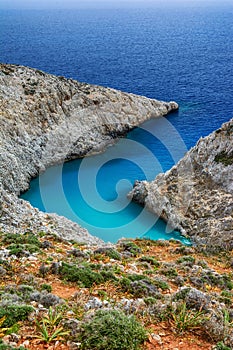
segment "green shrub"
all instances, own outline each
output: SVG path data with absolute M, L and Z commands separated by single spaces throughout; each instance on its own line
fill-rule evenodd
M 214 160 L 215 162 L 224 164 L 226 166 L 233 164 L 233 152 L 230 152 L 229 154 L 224 151 L 221 152 L 215 156 Z
M 27 251 L 32 254 L 32 253 L 39 252 L 40 250 L 38 247 L 38 246 L 31 244 L 14 244 L 14 243 L 10 245 L 6 248 L 10 250 L 10 255 L 17 255 L 15 256 L 20 257 L 25 255 L 25 251 Z
M 159 267 L 160 265 L 160 264 L 157 260 L 150 256 L 143 256 L 138 260 L 142 262 L 146 262 L 156 267 Z
M 26 350 L 23 346 L 17 347 L 18 348 L 13 347 L 10 345 L 9 345 L 2 343 L 2 341 L 0 338 L 0 350 Z
M 70 265 L 66 263 L 62 263 L 62 265 L 59 270 L 60 275 L 66 280 L 72 282 L 77 282 L 83 286 L 87 288 L 90 288 L 95 282 L 95 284 L 99 284 L 104 282 L 104 280 L 103 276 L 99 273 L 93 271 L 90 267 L 86 267 L 82 266 L 81 267 L 77 267 L 73 265 Z
M 207 317 L 205 316 L 205 312 L 201 310 L 199 311 L 188 309 L 185 302 L 184 302 L 179 305 L 178 305 L 177 309 L 173 309 L 173 307 L 171 307 L 170 313 L 168 312 L 169 317 L 171 321 L 171 322 L 179 333 L 181 333 L 185 331 L 190 330 L 198 329 L 203 323 L 203 322 L 207 320 Z
M 217 350 L 231 350 L 231 348 L 227 346 L 222 342 L 218 342 L 215 348 Z
M 170 287 L 167 282 L 163 281 L 164 280 L 154 279 L 153 282 L 154 285 L 159 288 L 163 290 L 163 291 L 166 290 L 170 289 Z
M 127 292 L 131 291 L 131 285 L 130 287 L 131 280 L 128 278 L 124 277 L 120 280 L 120 284 L 122 291 Z
M 90 321 L 83 323 L 82 327 L 82 331 L 78 339 L 81 343 L 81 349 L 88 350 L 105 350 L 109 349 L 114 350 L 136 350 L 140 349 L 140 345 L 147 339 L 147 332 L 140 323 L 136 320 L 135 316 L 126 316 L 122 311 L 114 310 L 99 310 Z
M 119 252 L 114 249 L 109 249 L 111 250 L 107 250 L 105 254 L 111 259 L 117 260 L 121 260 L 121 256 Z
M 158 298 L 152 297 L 146 297 L 145 299 L 144 297 L 144 302 L 148 305 L 153 305 L 157 303 L 160 298 L 156 297 Z
M 133 291 L 131 287 L 131 282 L 133 282 L 143 280 L 147 280 L 149 281 L 148 277 L 144 276 L 146 275 L 132 274 L 127 274 L 126 277 L 124 277 L 119 281 L 121 289 L 125 292 L 128 292 L 132 293 Z
M 132 256 L 136 257 L 140 252 L 141 254 L 141 250 L 134 242 L 130 241 L 122 241 L 120 244 L 120 248 L 124 251 L 130 252 L 132 255 Z
M 150 279 L 144 276 L 145 275 L 135 274 L 128 274 L 127 277 L 130 281 L 135 282 L 133 281 L 138 281 L 144 279 L 144 280 L 147 279 L 149 280 Z
M 52 288 L 51 285 L 47 284 L 42 284 L 40 289 L 42 290 L 40 291 L 44 290 L 48 291 L 50 294 L 52 292 Z
M 232 293 L 226 290 L 223 290 L 220 295 L 219 300 L 220 302 L 224 302 L 226 305 L 230 306 L 232 303 L 232 295 L 233 297 Z
M 190 255 L 182 257 L 179 258 L 179 260 L 178 258 L 176 262 L 178 263 L 189 262 L 193 264 L 195 263 L 195 258 Z
M 108 271 L 102 270 L 104 271 L 100 271 L 100 275 L 103 277 L 104 281 L 110 281 L 108 280 L 116 281 L 118 280 L 112 271 Z
M 34 310 L 32 306 L 22 305 L 8 305 L 10 306 L 0 307 L 0 318 L 4 317 L 5 316 L 6 318 L 3 325 L 5 327 L 10 327 L 12 326 L 19 321 L 23 321 L 23 320 L 27 319 L 28 315 Z
M 23 234 L 5 234 L 5 235 L 2 240 L 3 244 L 13 244 L 11 243 L 18 244 L 30 244 L 35 245 L 39 247 L 40 246 L 40 242 L 36 236 L 31 232 L 27 232 Z
M 162 274 L 167 277 L 173 278 L 178 276 L 178 272 L 177 271 L 174 267 L 165 267 L 161 269 L 160 272 Z

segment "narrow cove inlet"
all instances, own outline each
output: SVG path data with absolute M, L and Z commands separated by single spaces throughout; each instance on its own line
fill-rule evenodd
M 35 207 L 45 212 L 62 215 L 86 228 L 92 234 L 107 242 L 115 242 L 123 237 L 127 238 L 146 237 L 154 240 L 174 238 L 180 240 L 185 244 L 190 244 L 189 240 L 181 236 L 179 232 L 171 230 L 163 220 L 159 219 L 137 204 L 130 201 L 127 197 L 128 192 L 132 189 L 135 180 L 153 180 L 158 173 L 168 170 L 182 157 L 186 150 L 184 143 L 175 133 L 170 123 L 166 121 L 164 126 L 164 118 L 154 119 L 143 124 L 129 133 L 126 138 L 121 138 L 115 145 L 108 148 L 104 153 L 75 160 L 51 167 L 31 181 L 29 190 L 20 196 L 28 201 Z M 167 127 L 171 128 L 168 139 L 166 131 Z M 170 136 L 174 132 L 174 139 Z

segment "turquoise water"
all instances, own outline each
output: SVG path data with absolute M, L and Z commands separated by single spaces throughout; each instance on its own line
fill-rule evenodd
M 49 168 L 37 178 L 31 181 L 30 188 L 22 197 L 41 210 L 48 212 L 55 212 L 72 220 L 87 228 L 89 232 L 99 237 L 105 241 L 115 242 L 122 237 L 147 237 L 153 239 L 168 239 L 172 237 L 181 240 L 185 243 L 190 243 L 185 238 L 181 237 L 179 233 L 171 230 L 165 223 L 135 203 L 130 202 L 127 198 L 127 194 L 132 188 L 135 179 L 144 179 L 151 180 L 160 172 L 169 168 L 179 156 L 177 150 L 178 145 L 183 153 L 185 146 L 169 122 L 163 118 L 144 123 L 141 127 L 136 129 L 129 133 L 126 139 L 120 139 L 118 143 L 108 149 L 102 154 L 72 161 L 67 163 Z M 161 151 L 165 154 L 166 147 L 170 155 L 165 164 L 160 162 L 162 156 Z M 170 139 L 173 130 L 176 143 L 176 149 L 172 151 Z M 148 143 L 153 150 L 158 150 L 157 154 L 148 148 Z M 171 130 L 167 139 L 167 133 L 169 126 Z
M 179 112 L 169 116 L 169 120 L 175 129 L 168 132 L 159 125 L 160 134 L 167 138 L 162 140 L 139 128 L 134 130 L 125 141 L 111 148 L 103 155 L 91 158 L 91 164 L 85 162 L 77 161 L 65 164 L 62 174 L 56 173 L 56 168 L 50 169 L 38 179 L 32 181 L 30 191 L 22 196 L 41 209 L 65 215 L 81 223 L 93 233 L 105 239 L 114 241 L 123 236 L 139 236 L 148 235 L 152 238 L 167 237 L 165 224 L 160 220 L 153 226 L 154 217 L 147 213 L 138 217 L 142 209 L 135 204 L 126 202 L 126 194 L 135 179 L 152 179 L 157 173 L 168 169 L 182 157 L 186 150 L 195 145 L 198 139 L 207 135 L 233 117 L 232 101 L 233 91 L 233 71 L 232 67 L 233 57 L 233 6 L 213 6 L 208 1 L 207 6 L 186 8 L 183 4 L 170 8 L 168 3 L 165 8 L 101 10 L 42 10 L 37 11 L 12 10 L 0 11 L 0 61 L 31 66 L 44 71 L 89 83 L 111 87 L 157 99 L 178 101 L 180 107 Z M 126 140 L 134 141 L 148 150 L 138 149 L 133 145 L 125 144 Z M 158 127 L 158 121 L 150 121 L 149 127 L 152 131 Z M 176 136 L 177 132 L 182 137 L 184 144 L 180 143 Z M 147 152 L 152 151 L 152 159 Z M 92 176 L 97 171 L 96 180 Z M 108 161 L 100 166 L 104 159 Z M 118 213 L 110 213 L 118 209 Z

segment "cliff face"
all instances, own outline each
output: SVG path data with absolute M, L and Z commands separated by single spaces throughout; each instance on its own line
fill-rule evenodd
M 48 166 L 101 151 L 115 139 L 141 123 L 151 118 L 165 115 L 171 111 L 177 109 L 178 105 L 174 102 L 167 103 L 121 92 L 117 90 L 95 86 L 60 77 L 56 77 L 34 69 L 20 66 L 0 64 L 0 104 L 1 108 L 0 123 L 0 219 L 0 229 L 5 231 L 46 230 L 51 230 L 70 239 L 75 238 L 87 242 L 100 242 L 97 238 L 90 236 L 86 230 L 64 218 L 53 215 L 41 213 L 26 202 L 17 198 L 18 194 L 28 188 L 30 179 L 45 170 Z
M 141 204 L 146 206 L 148 209 L 161 217 L 173 227 L 178 229 L 183 233 L 191 237 L 194 241 L 208 245 L 209 249 L 220 247 L 227 249 L 233 249 L 233 119 L 223 125 L 220 129 L 212 133 L 208 136 L 200 139 L 195 147 L 191 149 L 179 163 L 170 170 L 163 174 L 159 174 L 154 181 L 149 183 L 145 181 L 140 182 L 136 182 L 134 188 L 129 195 L 132 199 Z

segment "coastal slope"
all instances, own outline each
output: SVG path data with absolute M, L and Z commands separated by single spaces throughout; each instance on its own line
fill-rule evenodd
M 163 102 L 98 86 L 91 85 L 62 77 L 57 77 L 38 70 L 16 65 L 0 64 L 0 104 L 1 108 L 0 125 L 0 230 L 7 232 L 22 232 L 26 230 L 51 231 L 67 238 L 92 243 L 100 243 L 99 239 L 93 237 L 84 229 L 72 222 L 55 214 L 45 214 L 34 208 L 27 202 L 18 198 L 19 194 L 28 189 L 30 180 L 38 175 L 51 165 L 62 163 L 69 160 L 101 152 L 119 137 L 124 135 L 131 129 L 149 119 L 165 115 L 179 107 L 175 102 Z
M 176 228 L 196 242 L 214 250 L 223 248 L 229 250 L 233 248 L 233 120 L 230 120 L 219 129 L 212 133 L 208 136 L 199 140 L 195 147 L 188 151 L 182 160 L 170 170 L 163 174 L 159 174 L 153 182 L 139 181 L 135 182 L 134 189 L 130 192 L 129 197 L 147 208 L 152 212 L 164 219 L 172 228 Z

